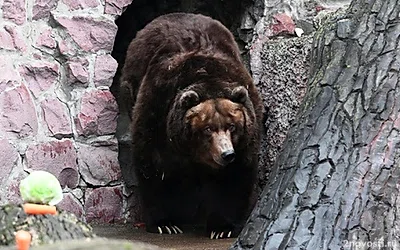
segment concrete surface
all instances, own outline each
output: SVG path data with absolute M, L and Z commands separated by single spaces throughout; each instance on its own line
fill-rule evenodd
M 163 235 L 148 233 L 142 228 L 137 228 L 130 224 L 106 224 L 108 225 L 92 224 L 93 230 L 96 235 L 102 237 L 106 237 L 110 239 L 121 239 L 133 241 L 139 241 L 152 244 L 166 249 L 187 250 L 217 250 L 228 249 L 230 245 L 234 242 L 235 238 L 227 239 L 212 240 L 202 235 L 200 230 L 195 228 L 183 228 L 185 232 L 184 234 L 174 235 Z

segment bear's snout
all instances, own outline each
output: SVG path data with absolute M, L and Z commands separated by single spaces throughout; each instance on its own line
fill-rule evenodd
M 220 132 L 214 133 L 213 138 L 213 142 L 214 146 L 211 153 L 212 153 L 214 161 L 219 165 L 224 166 L 234 161 L 235 157 L 235 152 L 232 144 L 231 137 L 229 132 L 222 131 Z
M 235 157 L 235 153 L 233 149 L 231 150 L 229 150 L 222 152 L 221 156 L 224 161 L 228 163 L 230 163 L 234 161 Z

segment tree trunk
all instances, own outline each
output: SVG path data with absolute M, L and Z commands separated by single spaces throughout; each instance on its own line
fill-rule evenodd
M 32 236 L 31 246 L 40 245 L 48 243 L 51 243 L 62 240 L 79 239 L 84 239 L 94 237 L 91 227 L 83 222 L 79 221 L 75 215 L 69 212 L 59 211 L 57 215 L 27 215 L 21 206 L 13 205 L 0 206 L 0 245 L 15 245 L 15 232 L 22 230 L 29 231 Z
M 295 122 L 289 132 L 283 149 L 277 160 L 261 197 L 241 234 L 231 249 L 353 249 L 357 247 L 364 249 L 372 248 L 391 249 L 395 243 L 400 248 L 400 187 L 399 183 L 400 169 L 400 93 L 399 78 L 400 56 L 399 42 L 400 36 L 400 0 L 353 0 L 348 10 L 330 17 L 314 38 L 311 76 L 308 83 L 308 90 Z

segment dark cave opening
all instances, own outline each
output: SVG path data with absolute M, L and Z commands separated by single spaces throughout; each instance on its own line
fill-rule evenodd
M 243 13 L 251 7 L 252 0 L 187 0 L 134 0 L 132 4 L 128 6 L 121 16 L 116 21 L 118 31 L 115 40 L 112 55 L 118 62 L 118 68 L 111 87 L 111 91 L 114 95 L 120 107 L 122 100 L 119 89 L 119 85 L 120 71 L 124 63 L 126 51 L 131 41 L 139 30 L 156 17 L 165 14 L 173 12 L 182 12 L 199 13 L 210 16 L 222 22 L 235 36 L 239 46 L 241 48 L 244 61 L 246 63 L 247 52 L 245 48 L 247 43 L 252 35 L 252 29 L 243 28 Z M 129 132 L 129 119 L 128 112 L 120 108 L 120 114 L 119 114 L 117 131 L 116 135 L 119 143 L 119 160 L 123 179 L 127 188 L 131 189 L 138 185 L 132 172 L 130 153 L 131 143 Z M 136 206 L 137 199 L 133 199 L 128 206 Z M 137 215 L 137 210 L 132 212 Z

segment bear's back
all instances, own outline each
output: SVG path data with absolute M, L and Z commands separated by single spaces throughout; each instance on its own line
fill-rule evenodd
M 132 41 L 129 46 L 123 72 L 126 81 L 139 84 L 153 58 L 160 60 L 166 59 L 171 55 L 176 55 L 182 53 L 200 53 L 204 55 L 216 56 L 239 62 L 241 61 L 239 49 L 231 32 L 218 21 L 209 17 L 200 14 L 180 13 L 171 13 L 159 17 L 155 19 L 138 32 L 136 37 Z
M 137 39 L 145 41 L 150 41 L 151 47 L 155 48 L 154 52 L 159 48 L 167 46 L 173 50 L 169 52 L 194 52 L 201 51 L 203 54 L 208 52 L 213 53 L 219 52 L 225 55 L 236 59 L 240 57 L 238 49 L 233 36 L 229 30 L 218 21 L 209 17 L 200 14 L 180 13 L 173 13 L 161 16 L 155 19 L 142 30 L 138 32 Z

